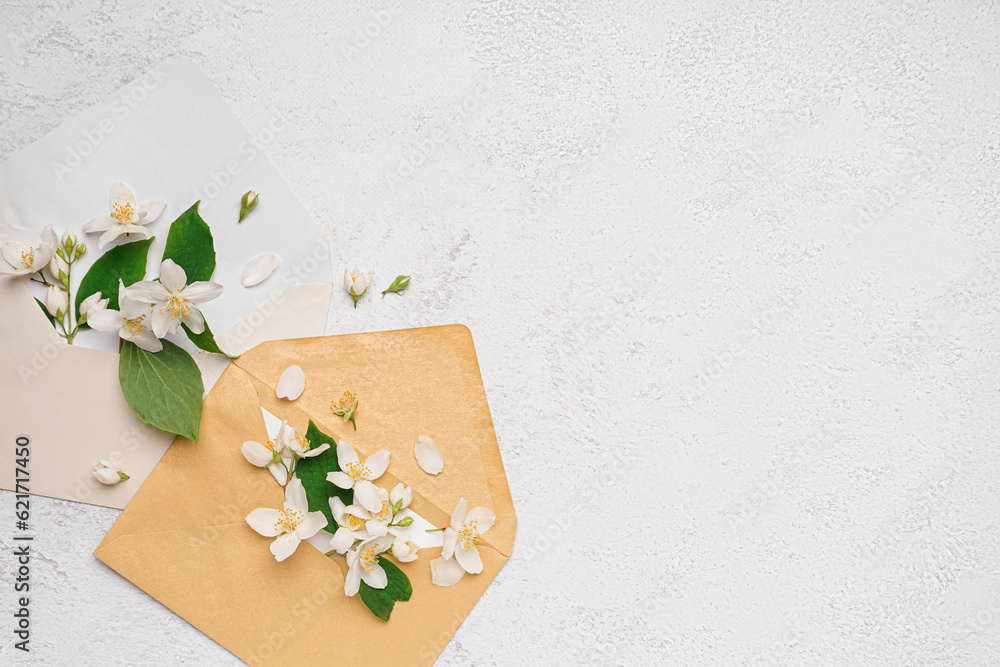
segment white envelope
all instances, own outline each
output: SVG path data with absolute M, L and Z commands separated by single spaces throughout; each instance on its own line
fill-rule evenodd
M 76 285 L 99 254 L 96 235 L 81 233 L 88 219 L 107 212 L 108 186 L 119 179 L 134 189 L 138 202 L 158 198 L 168 202 L 165 212 L 147 228 L 157 237 L 151 246 L 148 269 L 155 276 L 171 221 L 200 199 L 199 212 L 212 229 L 218 261 L 213 279 L 226 287 L 222 297 L 201 307 L 222 348 L 235 356 L 267 340 L 324 335 L 332 290 L 328 242 L 260 149 L 276 140 L 287 120 L 277 116 L 251 135 L 230 110 L 210 81 L 196 68 L 183 60 L 170 60 L 0 164 L 0 242 L 28 239 L 50 223 L 59 234 L 69 225 L 90 249 L 72 273 Z M 31 439 L 30 491 L 35 494 L 123 509 L 175 437 L 144 424 L 131 413 L 118 386 L 118 339 L 112 334 L 85 330 L 70 347 L 61 341 L 33 299 L 44 295 L 23 278 L 0 277 L 0 441 L 11 443 L 21 435 Z M 244 288 L 239 279 L 248 260 L 263 252 L 274 252 L 282 263 L 272 276 L 256 287 Z M 201 368 L 207 393 L 228 364 L 227 358 L 198 351 L 181 332 L 170 339 L 190 351 Z M 103 486 L 91 477 L 92 464 L 102 458 L 118 463 L 132 478 L 114 486 Z M 260 193 L 258 207 L 237 225 L 241 195 L 251 189 Z M 13 465 L 0 472 L 0 489 L 15 489 Z

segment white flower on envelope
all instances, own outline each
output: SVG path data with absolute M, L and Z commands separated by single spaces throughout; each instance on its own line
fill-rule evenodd
M 59 240 L 51 225 L 46 225 L 42 231 L 39 242 L 30 245 L 13 241 L 3 244 L 0 253 L 6 261 L 13 269 L 10 273 L 17 275 L 35 274 L 49 264 L 55 255 Z
M 144 350 L 154 353 L 161 351 L 163 346 L 159 338 L 155 335 L 150 326 L 151 314 L 151 307 L 149 303 L 144 303 L 130 298 L 124 285 L 120 279 L 119 284 L 119 310 L 105 308 L 96 312 L 89 312 L 87 322 L 94 330 L 108 332 L 117 331 L 121 338 L 133 343 Z
M 294 477 L 285 488 L 285 500 L 283 509 L 259 508 L 247 515 L 246 522 L 257 532 L 266 537 L 276 537 L 270 548 L 271 552 L 280 563 L 294 553 L 301 541 L 309 539 L 327 525 L 327 521 L 322 512 L 309 512 L 306 494 L 301 481 Z
M 98 247 L 103 250 L 106 245 L 122 234 L 137 233 L 148 239 L 152 234 L 145 226 L 158 218 L 167 204 L 162 200 L 150 200 L 137 206 L 135 195 L 129 186 L 122 182 L 116 182 L 111 185 L 109 196 L 110 212 L 93 218 L 84 224 L 83 231 L 87 233 L 103 232 L 98 242 Z
M 348 442 L 340 440 L 337 447 L 338 462 L 341 470 L 328 473 L 327 480 L 339 487 L 345 489 L 353 489 L 355 494 L 355 503 L 360 504 L 372 513 L 382 511 L 382 499 L 378 488 L 372 482 L 386 472 L 389 462 L 390 454 L 388 450 L 381 450 L 366 459 L 360 459 L 356 451 Z
M 205 322 L 203 314 L 194 304 L 210 301 L 221 295 L 224 286 L 210 281 L 200 281 L 187 285 L 187 276 L 184 269 L 168 258 L 161 263 L 159 281 L 141 281 L 126 289 L 130 298 L 152 304 L 153 308 L 151 326 L 158 339 L 175 332 L 182 322 L 194 333 L 199 334 L 205 331 Z

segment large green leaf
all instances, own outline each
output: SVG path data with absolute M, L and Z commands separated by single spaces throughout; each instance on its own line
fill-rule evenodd
M 156 354 L 145 351 L 129 341 L 124 341 L 120 352 L 119 379 L 124 396 L 134 413 L 143 421 L 162 430 L 198 441 L 204 390 L 201 373 L 191 356 L 185 351 L 167 340 L 163 340 L 163 350 Z
M 353 492 L 349 489 L 342 489 L 326 480 L 327 473 L 340 470 L 336 450 L 337 446 L 334 438 L 324 434 L 311 419 L 305 436 L 310 444 L 310 449 L 314 449 L 324 444 L 330 444 L 329 448 L 318 456 L 302 459 L 297 462 L 295 474 L 301 480 L 307 496 L 310 511 L 321 511 L 328 520 L 327 529 L 335 532 L 337 525 L 329 505 L 329 498 L 334 495 L 339 496 L 346 506 L 353 503 Z
M 80 305 L 85 299 L 98 292 L 105 298 L 109 298 L 108 309 L 119 310 L 119 278 L 127 287 L 141 280 L 145 275 L 148 251 L 153 240 L 151 238 L 121 245 L 111 248 L 95 261 L 81 282 L 77 293 L 75 306 L 78 318 Z
M 170 259 L 184 269 L 188 283 L 210 280 L 216 266 L 216 257 L 213 238 L 208 224 L 203 220 L 198 212 L 199 201 L 183 213 L 171 224 L 164 250 L 163 259 Z
M 187 325 L 182 322 L 181 325 L 188 337 L 197 347 L 205 351 L 226 356 L 231 359 L 235 359 L 239 356 L 232 356 L 222 351 L 218 345 L 212 332 L 207 322 L 205 322 L 205 328 L 202 334 L 194 334 Z
M 379 563 L 386 572 L 388 583 L 384 589 L 374 589 L 362 581 L 360 585 L 360 595 L 362 600 L 375 616 L 384 621 L 388 621 L 392 610 L 396 601 L 408 601 L 412 593 L 412 586 L 407 576 L 383 554 L 379 559 Z

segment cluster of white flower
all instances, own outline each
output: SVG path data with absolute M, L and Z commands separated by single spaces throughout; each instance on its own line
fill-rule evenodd
M 344 593 L 350 597 L 358 593 L 362 581 L 373 589 L 385 589 L 389 580 L 379 560 L 387 554 L 403 564 L 417 560 L 420 545 L 413 540 L 411 515 L 402 516 L 413 501 L 413 489 L 400 483 L 388 491 L 374 483 L 388 468 L 390 451 L 383 450 L 362 459 L 352 445 L 341 439 L 336 448 L 339 470 L 327 473 L 327 481 L 339 488 L 353 492 L 350 506 L 336 494 L 328 500 L 336 526 L 328 527 L 333 534 L 327 556 L 344 555 L 348 566 Z M 277 481 L 286 488 L 283 510 L 264 508 L 255 510 L 245 518 L 249 525 L 261 535 L 276 538 L 270 548 L 279 562 L 293 554 L 300 542 L 313 537 L 328 524 L 322 512 L 310 512 L 304 486 L 294 474 L 298 460 L 323 453 L 331 445 L 325 444 L 315 448 L 291 426 L 283 421 L 276 438 L 265 445 L 254 441 L 246 441 L 241 449 L 246 459 L 255 466 L 268 468 Z M 479 574 L 484 567 L 476 545 L 495 520 L 494 513 L 480 506 L 468 511 L 463 497 L 452 515 L 450 525 L 443 529 L 442 555 L 430 562 L 433 583 L 442 586 L 454 586 L 466 573 Z M 434 469 L 438 470 L 440 453 L 435 446 Z

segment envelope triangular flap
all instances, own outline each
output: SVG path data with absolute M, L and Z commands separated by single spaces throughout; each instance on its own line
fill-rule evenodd
M 516 523 L 470 335 L 464 326 L 421 329 L 263 343 L 229 367 L 206 399 L 199 443 L 178 438 L 94 554 L 100 559 L 251 665 L 352 664 L 374 660 L 381 664 L 432 664 L 508 557 Z M 345 563 L 304 544 L 285 562 L 276 563 L 268 550 L 269 540 L 254 533 L 243 520 L 256 507 L 281 507 L 282 491 L 267 472 L 247 464 L 239 449 L 244 440 L 266 440 L 260 407 L 301 427 L 311 416 L 326 433 L 354 442 L 366 454 L 384 446 L 392 451 L 389 480 L 400 479 L 416 487 L 415 511 L 442 525 L 460 495 L 497 513 L 497 522 L 481 550 L 485 570 L 448 589 L 432 585 L 429 564 L 440 549 L 423 549 L 418 561 L 401 565 L 414 586 L 411 600 L 397 604 L 387 624 L 370 615 L 360 598 L 343 596 Z M 445 472 L 435 477 L 423 473 L 413 460 L 412 447 L 417 435 L 431 435 L 445 454 Z M 306 391 L 294 404 L 275 397 L 274 388 L 281 373 L 291 364 L 301 365 L 306 375 Z M 361 400 L 358 432 L 332 415 L 329 403 L 347 388 L 356 392 Z

